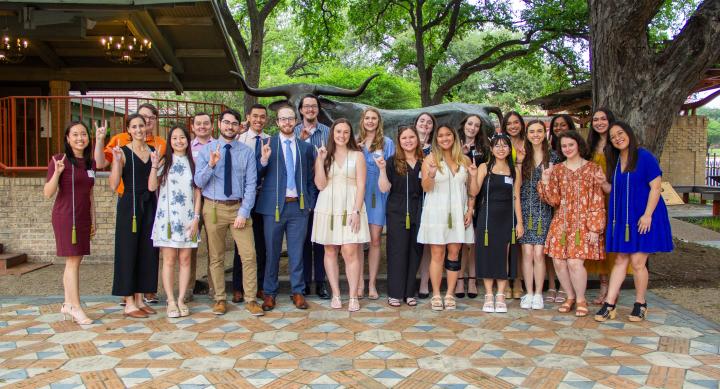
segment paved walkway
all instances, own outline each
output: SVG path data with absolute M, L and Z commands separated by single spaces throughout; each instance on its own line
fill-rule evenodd
M 126 320 L 114 297 L 102 297 L 87 301 L 87 310 L 97 323 L 83 328 L 60 317 L 58 298 L 0 298 L 0 385 L 11 387 L 93 388 L 133 386 L 151 388 L 253 387 L 283 388 L 384 387 L 509 388 L 513 387 L 550 388 L 658 387 L 663 388 L 718 388 L 720 377 L 720 327 L 650 294 L 650 320 L 636 324 L 625 321 L 632 293 L 626 290 L 619 313 L 622 320 L 598 324 L 591 319 L 557 313 L 551 306 L 541 311 L 520 310 L 515 299 L 508 314 L 488 314 L 481 312 L 481 299 L 462 299 L 456 312 L 433 313 L 426 304 L 415 308 L 390 309 L 384 302 L 363 300 L 361 312 L 350 314 L 344 310 L 330 310 L 327 301 L 311 300 L 311 310 L 296 311 L 282 295 L 280 308 L 262 318 L 255 318 L 233 305 L 227 315 L 218 318 L 210 313 L 206 300 L 191 303 L 192 317 L 168 320 L 162 313 L 152 320 Z

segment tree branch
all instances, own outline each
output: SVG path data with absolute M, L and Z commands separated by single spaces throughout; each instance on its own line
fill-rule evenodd
M 460 11 L 460 4 L 458 0 L 453 8 L 453 10 L 448 29 L 442 44 L 440 47 L 447 48 L 455 36 L 457 30 L 458 24 L 458 19 Z
M 435 18 L 431 20 L 427 23 L 422 26 L 422 32 L 426 31 L 439 24 L 446 18 L 449 13 L 451 8 L 453 9 L 453 13 L 459 11 L 461 0 L 454 0 L 452 1 L 448 1 L 448 3 L 445 7 Z M 420 7 L 422 7 L 421 2 L 419 1 L 415 3 Z
M 264 22 L 268 16 L 272 11 L 278 4 L 280 0 L 269 0 L 263 7 L 258 16 L 259 16 L 263 23 L 264 25 Z M 254 0 L 248 0 L 248 2 L 254 2 Z
M 246 67 L 249 62 L 250 56 L 247 44 L 240 31 L 237 23 L 233 17 L 232 13 L 227 4 L 226 1 L 217 1 L 218 4 L 221 10 L 221 15 L 225 24 L 228 28 L 228 32 L 231 38 L 236 45 L 241 64 L 246 72 L 247 71 Z

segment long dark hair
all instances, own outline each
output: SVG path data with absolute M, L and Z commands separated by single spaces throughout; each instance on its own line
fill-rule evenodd
M 535 168 L 534 163 L 534 148 L 528 137 L 526 137 L 524 149 L 526 154 L 522 166 L 522 176 L 523 180 L 527 180 L 531 178 L 532 173 Z M 545 170 L 549 165 L 549 144 L 546 135 L 542 142 L 541 147 L 543 155 L 541 163 Z M 540 120 L 534 119 L 527 123 L 526 129 L 528 129 L 533 125 L 538 124 L 542 126 L 544 132 L 546 132 L 545 124 Z
M 510 137 L 504 133 L 494 135 L 490 140 L 490 145 L 491 149 L 495 147 L 498 143 L 502 142 L 506 144 L 511 150 L 512 144 Z M 514 180 L 516 177 L 515 169 L 513 159 L 509 152 L 508 155 L 505 159 L 509 167 L 511 176 Z M 496 159 L 494 155 L 491 151 L 487 167 L 488 175 L 492 173 L 492 169 L 495 163 L 496 163 Z
M 638 157 L 638 151 L 639 145 L 637 137 L 633 129 L 628 123 L 621 121 L 610 122 L 608 129 L 608 142 L 605 148 L 606 166 L 607 167 L 606 174 L 609 182 L 612 182 L 612 176 L 618 162 L 620 152 L 609 140 L 609 134 L 612 127 L 617 126 L 623 129 L 629 138 L 628 153 L 628 157 L 625 172 L 630 172 L 635 171 Z
M 416 128 L 409 126 L 402 126 L 398 129 L 396 138 L 397 144 L 397 149 L 393 157 L 396 173 L 401 176 L 406 176 L 409 166 L 405 158 L 405 154 L 404 150 L 400 147 L 400 139 L 403 133 L 408 130 L 413 132 L 417 139 L 418 143 L 415 150 L 415 155 L 417 162 L 422 163 L 424 156 L 420 142 L 419 135 Z
M 608 128 L 605 134 L 606 142 L 603 152 L 607 150 L 609 142 L 609 133 L 610 125 L 616 121 L 615 116 L 612 111 L 604 107 L 602 107 L 597 109 L 592 113 L 591 118 L 587 140 L 588 145 L 591 153 L 595 153 L 596 148 L 601 139 L 602 135 L 596 131 L 592 124 L 592 119 L 597 112 L 601 112 L 605 113 L 608 123 Z
M 89 170 L 92 166 L 92 147 L 90 147 L 90 134 L 87 125 L 81 121 L 77 120 L 75 121 L 71 121 L 66 127 L 64 133 L 64 151 L 66 158 L 70 161 L 73 166 L 77 166 L 77 160 L 71 147 L 67 139 L 70 132 L 71 128 L 77 125 L 81 125 L 85 130 L 88 136 L 88 144 L 83 151 L 83 158 L 85 165 L 85 169 Z
M 180 129 L 183 133 L 187 140 L 186 156 L 188 160 L 192 177 L 194 177 L 195 167 L 193 158 L 189 132 L 182 124 L 174 124 L 168 132 L 166 142 L 167 145 L 165 154 L 161 159 L 166 162 L 162 173 L 158 180 L 158 184 L 160 188 L 167 180 L 174 161 L 174 153 L 171 144 L 172 134 L 176 129 Z M 194 179 L 191 186 L 195 187 Z
M 466 136 L 464 132 L 464 128 L 468 120 L 472 117 L 476 117 L 480 122 L 479 130 L 475 137 L 474 146 L 476 152 L 480 155 L 481 159 L 481 163 L 486 161 L 488 157 L 490 150 L 490 146 L 487 135 L 484 130 L 483 126 L 482 119 L 479 115 L 474 114 L 470 114 L 462 120 L 458 129 L 458 133 L 461 144 L 465 144 Z M 470 156 L 472 162 L 475 163 L 474 155 Z
M 503 133 L 510 137 L 510 135 L 507 131 L 507 126 L 509 119 L 513 116 L 517 116 L 520 122 L 521 128 L 517 136 L 523 139 L 526 137 L 526 126 L 523 117 L 518 112 L 514 111 L 509 111 L 503 116 L 503 120 L 501 126 Z
M 568 131 L 576 131 L 576 127 L 574 122 L 571 116 L 567 114 L 559 114 L 554 116 L 551 120 L 549 127 L 550 139 L 550 144 L 553 150 L 555 150 L 558 154 L 562 156 L 558 136 L 556 136 L 553 129 L 556 121 L 561 117 L 568 125 Z
M 144 117 L 138 113 L 129 114 L 125 121 L 125 127 L 126 131 L 128 131 L 132 120 L 139 118 L 140 118 L 145 126 L 147 123 Z
M 420 118 L 424 115 L 426 115 L 430 117 L 433 123 L 431 131 L 427 134 L 426 140 L 427 144 L 428 143 L 431 143 L 433 137 L 438 125 L 437 120 L 435 116 L 429 112 L 422 112 L 415 118 L 413 126 L 416 130 L 417 128 L 417 124 Z M 421 150 L 423 145 L 421 143 Z M 429 139 L 431 141 L 427 142 Z
M 578 152 L 581 158 L 588 160 L 592 160 L 592 155 L 590 152 L 587 144 L 578 131 L 567 131 L 562 133 L 558 137 L 558 144 L 560 144 L 563 138 L 569 138 L 575 140 L 578 146 Z M 562 154 L 564 159 L 567 158 Z
M 349 120 L 344 118 L 340 118 L 335 120 L 331 126 L 327 144 L 327 151 L 328 155 L 324 162 L 324 168 L 326 176 L 329 172 L 331 166 L 334 161 L 335 157 L 336 145 L 334 139 L 334 130 L 338 125 L 343 123 L 348 125 L 350 129 L 350 134 L 349 139 L 347 145 L 348 150 L 361 151 L 357 143 L 353 134 L 353 130 L 352 125 Z

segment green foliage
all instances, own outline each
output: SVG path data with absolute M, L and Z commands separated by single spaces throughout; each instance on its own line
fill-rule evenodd
M 657 13 L 649 25 L 648 34 L 651 43 L 660 49 L 664 47 L 666 42 L 671 40 L 680 32 L 682 28 L 703 0 L 664 0 Z

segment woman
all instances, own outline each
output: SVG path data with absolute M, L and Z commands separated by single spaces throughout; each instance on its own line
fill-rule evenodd
M 414 127 L 418 133 L 420 138 L 420 143 L 424 156 L 430 155 L 432 138 L 437 126 L 437 119 L 430 113 L 424 112 L 419 114 L 415 120 Z M 424 299 L 429 297 L 429 281 L 430 251 L 429 247 L 424 247 L 420 267 L 420 284 L 418 290 L 418 297 Z
M 472 244 L 474 240 L 472 228 L 472 218 L 474 206 L 474 197 L 468 195 L 468 184 L 478 169 L 463 153 L 456 130 L 446 126 L 440 126 L 433 136 L 431 154 L 426 157 L 422 166 L 422 186 L 426 194 L 417 241 L 430 246 L 431 260 L 429 271 L 433 292 L 431 300 L 431 308 L 438 311 L 445 309 L 451 310 L 457 308 L 452 290 L 457 278 L 457 273 L 460 269 L 459 255 L 462 244 Z M 443 266 L 447 271 L 447 281 L 448 289 L 443 299 L 440 294 Z
M 561 133 L 568 131 L 576 131 L 576 127 L 574 122 L 571 116 L 567 114 L 560 114 L 555 116 L 551 119 L 550 126 L 550 145 L 553 150 L 560 156 L 562 155 L 558 141 L 558 138 Z
M 167 317 L 172 318 L 189 316 L 190 312 L 182 297 L 176 301 L 174 293 L 174 263 L 179 259 L 179 296 L 185 296 L 190 280 L 190 262 L 192 249 L 197 248 L 201 205 L 201 191 L 195 185 L 193 180 L 195 169 L 191 151 L 189 133 L 184 127 L 177 125 L 168 133 L 167 142 L 170 146 L 162 158 L 155 151 L 151 155 L 152 169 L 156 174 L 150 174 L 148 185 L 150 192 L 160 188 L 159 201 L 152 233 L 153 245 L 161 248 L 163 259 L 162 280 L 167 299 Z
M 423 191 L 420 180 L 420 171 L 423 159 L 423 154 L 420 145 L 417 130 L 411 127 L 401 127 L 398 132 L 397 143 L 401 148 L 387 163 L 381 158 L 375 159 L 380 170 L 379 187 L 383 193 L 389 193 L 386 211 L 387 219 L 387 238 L 386 245 L 388 265 L 388 304 L 398 308 L 403 300 L 410 306 L 416 306 L 418 302 L 414 299 L 416 287 L 416 275 L 422 253 L 422 245 L 417 243 L 416 239 L 418 232 L 421 211 Z
M 511 139 L 505 134 L 493 136 L 490 143 L 492 152 L 488 163 L 481 164 L 478 169 L 476 179 L 472 179 L 470 191 L 472 196 L 480 196 L 478 218 L 475 236 L 476 244 L 477 275 L 483 279 L 485 293 L 484 312 L 493 312 L 504 313 L 508 311 L 505 299 L 505 289 L 508 279 L 515 276 L 519 248 L 516 239 L 523 236 L 524 230 L 520 205 L 520 190 L 521 180 L 511 157 Z M 497 283 L 497 294 L 493 297 L 493 283 Z
M 639 147 L 635 132 L 626 122 L 614 122 L 610 127 L 609 136 L 611 144 L 606 148 L 608 176 L 610 183 L 600 179 L 605 191 L 610 191 L 610 204 L 608 212 L 608 230 L 606 236 L 606 247 L 608 252 L 618 253 L 610 278 L 607 297 L 602 307 L 595 315 L 595 320 L 602 322 L 616 317 L 616 303 L 628 264 L 632 266 L 635 285 L 635 303 L 627 320 L 635 322 L 644 320 L 647 314 L 647 305 L 645 297 L 648 281 L 647 258 L 650 253 L 663 252 L 671 252 L 673 248 L 671 229 L 666 206 L 660 198 L 662 173 L 658 161 L 648 150 Z
M 64 301 L 61 307 L 61 312 L 66 320 L 69 315 L 74 322 L 83 325 L 93 324 L 93 320 L 87 317 L 81 306 L 79 294 L 79 266 L 83 256 L 90 254 L 90 241 L 95 233 L 96 218 L 93 191 L 95 176 L 95 165 L 92 159 L 88 130 L 83 122 L 73 121 L 65 129 L 64 153 L 53 156 L 48 165 L 48 171 L 44 188 L 44 196 L 49 199 L 57 193 L 52 212 L 52 223 L 56 244 L 56 254 L 61 257 L 65 257 L 65 268 L 63 277 L 64 293 Z
M 462 146 L 463 152 L 472 162 L 476 167 L 487 161 L 489 156 L 490 148 L 487 135 L 482 128 L 482 121 L 479 115 L 472 114 L 465 117 L 460 124 L 459 132 L 459 136 Z M 476 272 L 475 267 L 475 245 L 464 245 L 462 249 L 461 268 L 455 290 L 455 296 L 458 298 L 464 298 L 465 294 L 465 287 L 464 283 L 466 271 L 467 273 L 467 294 L 469 298 L 477 298 Z M 473 225 L 476 225 L 477 215 L 473 219 Z
M 503 133 L 510 137 L 512 150 L 511 152 L 513 163 L 518 166 L 522 165 L 525 155 L 525 148 L 526 128 L 524 120 L 518 112 L 514 111 L 510 111 L 504 115 L 502 126 Z M 513 279 L 513 284 L 508 297 L 517 299 L 522 296 L 522 284 L 520 268 L 517 268 L 518 272 L 512 272 L 518 275 Z M 519 260 L 516 264 L 520 265 Z
M 125 297 L 124 315 L 133 318 L 147 318 L 149 314 L 156 314 L 155 310 L 145 304 L 142 293 L 157 293 L 158 259 L 151 238 L 157 203 L 156 196 L 148 187 L 149 178 L 152 168 L 150 154 L 155 150 L 146 144 L 145 119 L 139 114 L 128 115 L 126 126 L 132 140 L 128 145 L 122 147 L 116 146 L 112 149 L 113 159 L 109 182 L 114 192 L 122 179 L 125 184 L 125 193 L 118 199 L 116 223 L 114 276 L 112 294 Z
M 367 214 L 363 206 L 366 177 L 366 165 L 353 135 L 351 124 L 347 119 L 341 118 L 333 122 L 327 148 L 320 146 L 315 164 L 315 184 L 320 191 L 314 212 L 312 235 L 312 241 L 324 245 L 325 252 L 324 261 L 326 272 L 332 289 L 331 308 L 336 309 L 342 308 L 339 283 L 339 268 L 337 262 L 338 251 L 342 253 L 344 261 L 350 296 L 348 308 L 350 312 L 358 311 L 360 307 L 357 294 L 360 281 L 361 245 L 370 241 Z
M 375 160 L 379 159 L 388 160 L 395 152 L 395 146 L 392 140 L 383 134 L 383 121 L 378 110 L 369 106 L 363 112 L 361 116 L 358 142 L 365 158 L 367 173 L 364 201 L 368 216 L 368 221 L 370 228 L 370 246 L 368 252 L 369 278 L 368 289 L 368 299 L 375 300 L 379 298 L 376 286 L 376 281 L 380 263 L 380 254 L 381 236 L 385 223 L 385 214 L 388 195 L 379 189 L 378 184 L 380 172 Z M 358 298 L 362 298 L 364 290 L 364 255 L 361 253 L 360 274 L 360 282 L 358 292 Z
M 587 260 L 604 260 L 604 241 L 602 237 L 605 226 L 605 215 L 604 198 L 601 186 L 595 178 L 603 173 L 598 165 L 583 158 L 587 153 L 587 145 L 577 131 L 568 131 L 558 135 L 565 161 L 542 172 L 542 180 L 538 184 L 538 190 L 541 199 L 555 208 L 555 212 L 545 245 L 545 253 L 552 257 L 557 275 L 562 287 L 568 293 L 568 298 L 557 310 L 562 313 L 570 312 L 576 305 L 575 316 L 582 317 L 589 313 L 585 294 L 587 275 L 583 262 Z
M 520 200 L 523 218 L 526 224 L 525 234 L 518 240 L 522 247 L 522 269 L 527 293 L 521 298 L 520 307 L 524 309 L 543 309 L 544 303 L 542 292 L 546 269 L 544 247 L 549 226 L 552 219 L 552 210 L 549 205 L 541 201 L 537 189 L 543 171 L 549 168 L 558 161 L 557 155 L 549 147 L 544 123 L 539 120 L 531 120 L 527 126 L 527 137 L 525 145 L 526 154 L 524 163 L 521 168 L 522 174 L 522 184 L 520 194 Z

